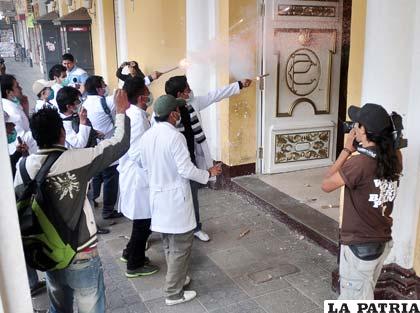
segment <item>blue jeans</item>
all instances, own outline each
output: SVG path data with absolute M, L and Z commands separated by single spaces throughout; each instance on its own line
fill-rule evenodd
M 28 277 L 30 289 L 34 288 L 38 283 L 39 281 L 38 275 L 36 270 L 32 268 L 27 265 L 26 265 Z
M 105 313 L 105 291 L 102 265 L 99 256 L 90 259 L 73 261 L 70 266 L 62 270 L 52 271 L 46 272 L 46 278 L 48 294 L 50 302 L 50 313 L 73 313 L 73 300 L 75 299 L 79 313 Z

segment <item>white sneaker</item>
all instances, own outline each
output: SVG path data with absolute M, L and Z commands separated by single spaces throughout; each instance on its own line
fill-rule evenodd
M 166 305 L 170 306 L 186 302 L 190 301 L 196 297 L 196 292 L 191 290 L 192 291 L 188 291 L 188 289 L 186 292 L 185 290 L 182 298 L 174 300 L 169 299 L 165 299 L 165 301 Z
M 189 285 L 191 281 L 191 279 L 187 274 L 185 281 L 183 285 L 185 287 Z
M 208 242 L 210 240 L 210 236 L 209 238 L 208 234 L 201 230 L 198 231 L 193 234 L 200 240 L 204 242 Z

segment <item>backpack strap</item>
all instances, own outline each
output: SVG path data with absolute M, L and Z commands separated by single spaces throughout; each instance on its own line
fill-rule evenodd
M 26 185 L 30 183 L 32 181 L 26 169 L 26 157 L 23 157 L 19 164 L 19 168 L 21 177 L 23 181 L 24 185 Z
M 48 156 L 46 160 L 41 167 L 34 179 L 38 184 L 42 184 L 48 174 L 51 167 L 60 156 L 62 153 L 62 151 L 55 151 L 53 152 L 48 154 Z
M 101 99 L 100 98 L 101 105 L 103 109 L 103 110 L 109 117 L 113 125 L 114 125 L 114 118 L 113 118 L 110 110 L 106 102 L 106 101 L 105 97 L 100 97 Z

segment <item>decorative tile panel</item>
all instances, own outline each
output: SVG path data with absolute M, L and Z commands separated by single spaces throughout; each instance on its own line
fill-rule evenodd
M 328 130 L 322 130 L 320 131 L 278 134 L 275 135 L 275 157 L 274 161 L 276 164 L 319 159 L 325 159 L 329 158 L 329 151 L 331 136 L 331 132 Z
M 336 6 L 326 6 L 304 5 L 278 5 L 277 10 L 277 16 L 300 16 L 323 17 L 336 17 Z

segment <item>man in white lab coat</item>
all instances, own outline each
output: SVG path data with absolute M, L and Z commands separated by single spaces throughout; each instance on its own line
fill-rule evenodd
M 107 86 L 102 77 L 93 75 L 88 78 L 85 83 L 85 89 L 87 93 L 87 97 L 83 104 L 87 111 L 87 115 L 94 129 L 102 133 L 105 139 L 112 138 L 115 128 L 115 106 L 113 102 L 113 96 L 107 96 Z M 118 162 L 114 162 L 107 168 L 93 178 L 92 183 L 92 187 L 93 191 L 91 197 L 93 201 L 99 197 L 102 183 L 103 183 L 103 206 L 102 215 L 103 219 L 113 219 L 123 217 L 114 207 L 117 202 L 118 190 L 118 173 L 117 168 Z
M 57 98 L 56 98 L 60 116 L 63 120 L 63 126 L 66 133 L 65 144 L 66 148 L 71 149 L 88 147 L 88 143 L 92 129 L 88 123 L 87 112 L 85 108 L 80 108 L 81 104 L 81 94 L 75 87 L 63 87 L 58 92 Z M 75 130 L 75 126 L 78 128 Z M 72 125 L 76 123 L 77 125 Z
M 193 147 L 194 151 L 193 153 L 190 148 L 191 158 L 199 169 L 207 169 L 213 165 L 213 160 L 211 156 L 205 134 L 202 128 L 200 111 L 203 110 L 211 105 L 231 96 L 239 94 L 240 90 L 249 86 L 252 81 L 248 79 L 236 82 L 210 92 L 204 96 L 194 96 L 193 92 L 190 88 L 186 76 L 173 76 L 165 83 L 165 92 L 177 98 L 181 98 L 187 100 L 187 110 L 189 114 L 189 121 L 188 114 L 183 115 L 184 119 L 182 123 L 187 125 L 182 125 L 179 129 L 186 137 L 189 143 L 188 134 L 192 133 L 194 143 L 188 147 Z M 200 220 L 198 194 L 199 185 L 196 181 L 191 181 L 191 186 L 195 213 L 197 225 L 194 235 L 202 241 L 209 241 L 210 237 L 202 230 L 202 226 Z M 188 132 L 187 127 L 190 127 L 192 131 Z
M 147 173 L 142 167 L 140 160 L 140 140 L 144 133 L 150 128 L 150 124 L 146 110 L 150 101 L 149 97 L 150 93 L 142 77 L 130 77 L 125 80 L 123 88 L 127 93 L 128 99 L 131 104 L 126 113 L 131 122 L 131 129 L 130 148 L 126 154 L 120 159 L 118 168 L 119 174 L 119 188 L 120 192 L 119 201 L 119 207 L 122 213 L 133 222 L 131 237 L 120 259 L 127 264 L 126 277 L 131 278 L 150 275 L 156 273 L 159 268 L 151 263 L 149 259 L 145 256 L 146 243 L 150 234 L 151 216 L 149 198 L 149 193 Z
M 163 241 L 168 269 L 166 276 L 165 290 L 166 296 L 165 302 L 169 306 L 192 300 L 196 295 L 196 291 L 184 291 L 183 287 L 190 282 L 187 273 L 196 224 L 189 180 L 193 180 L 205 185 L 209 178 L 221 174 L 221 166 L 214 166 L 206 170 L 198 169 L 191 161 L 185 138 L 175 127 L 180 121 L 180 113 L 179 108 L 186 105 L 185 100 L 176 98 L 170 95 L 165 95 L 158 98 L 154 104 L 154 109 L 156 124 L 141 137 L 140 144 L 140 153 L 142 166 L 147 172 L 149 180 L 151 213 L 152 217 L 151 230 L 162 234 Z

